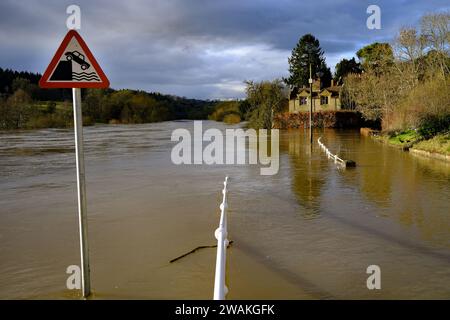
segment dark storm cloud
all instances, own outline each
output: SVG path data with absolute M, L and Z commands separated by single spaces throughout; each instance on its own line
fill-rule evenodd
M 243 79 L 259 80 L 287 76 L 287 58 L 301 35 L 311 33 L 318 37 L 325 52 L 328 64 L 332 67 L 343 57 L 350 57 L 363 45 L 376 41 L 390 41 L 400 26 L 415 25 L 424 13 L 448 9 L 448 0 L 383 1 L 341 0 L 304 1 L 284 0 L 263 1 L 249 0 L 237 0 L 218 1 L 212 0 L 172 1 L 168 0 L 154 1 L 135 0 L 125 1 L 83 1 L 76 2 L 82 9 L 82 28 L 80 32 L 93 50 L 115 88 L 135 88 L 200 98 L 230 98 L 243 96 Z M 42 72 L 65 33 L 66 8 L 72 1 L 17 1 L 3 0 L 0 4 L 0 66 L 23 70 Z M 366 7 L 371 4 L 380 5 L 382 12 L 382 30 L 368 30 L 366 26 Z

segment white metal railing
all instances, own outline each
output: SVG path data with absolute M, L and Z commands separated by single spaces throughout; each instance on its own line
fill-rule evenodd
M 333 159 L 335 163 L 339 163 L 340 164 L 346 166 L 346 161 L 340 158 L 336 155 L 331 153 L 327 147 L 320 141 L 321 139 L 321 137 L 319 137 L 317 141 L 319 145 L 325 152 L 328 158 L 332 158 Z
M 227 218 L 226 213 L 227 205 L 227 201 L 226 197 L 227 193 L 227 189 L 228 175 L 224 182 L 223 195 L 223 199 L 220 208 L 221 211 L 219 227 L 215 231 L 215 236 L 217 240 L 217 246 L 216 267 L 215 271 L 214 294 L 214 300 L 224 300 L 228 290 L 225 283 L 226 259 L 226 250 L 228 246 L 229 242 L 227 238 Z

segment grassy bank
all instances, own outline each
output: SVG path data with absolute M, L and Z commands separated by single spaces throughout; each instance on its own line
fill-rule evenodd
M 393 132 L 388 134 L 384 134 L 373 137 L 381 142 L 388 144 L 392 146 L 400 148 L 404 150 L 413 149 L 433 153 L 444 155 L 450 155 L 450 132 L 436 134 L 436 135 L 428 139 L 424 137 L 416 130 L 407 130 L 399 132 Z
M 450 132 L 448 132 L 443 134 L 439 134 L 432 138 L 427 140 L 420 141 L 413 146 L 414 149 L 419 150 L 446 155 L 450 155 Z

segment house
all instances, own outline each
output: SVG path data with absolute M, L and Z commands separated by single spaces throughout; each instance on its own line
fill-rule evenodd
M 335 85 L 333 79 L 330 87 L 322 88 L 321 85 L 320 79 L 313 82 L 312 90 L 313 112 L 329 110 L 341 110 L 341 103 L 340 98 L 341 86 Z M 289 113 L 306 112 L 310 111 L 310 87 L 303 87 L 301 88 L 295 87 L 291 89 L 289 97 Z

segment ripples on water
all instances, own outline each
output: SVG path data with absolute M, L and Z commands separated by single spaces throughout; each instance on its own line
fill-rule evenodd
M 316 133 L 332 151 L 357 162 L 356 169 L 339 170 L 316 146 L 310 148 L 308 138 L 302 130 L 283 131 L 280 136 L 280 170 L 276 176 L 259 176 L 259 166 L 241 166 L 173 165 L 170 160 L 171 132 L 180 127 L 192 129 L 192 121 L 182 121 L 139 125 L 101 125 L 84 128 L 92 279 L 96 298 L 211 298 L 214 274 L 215 249 L 205 249 L 170 265 L 168 261 L 200 245 L 215 244 L 213 233 L 218 223 L 218 209 L 224 175 L 230 175 L 229 214 L 230 238 L 235 242 L 229 251 L 228 268 L 229 298 L 390 298 L 450 298 L 450 219 L 449 215 L 450 167 L 446 163 L 420 158 L 377 143 L 352 131 L 325 130 Z M 73 130 L 43 130 L 0 133 L 0 265 L 0 298 L 76 298 L 75 294 L 65 289 L 66 266 L 79 263 Z M 382 291 L 369 291 L 366 287 L 366 267 L 371 264 L 380 265 L 382 272 Z M 209 127 L 228 128 L 220 123 L 204 122 L 204 131 Z

